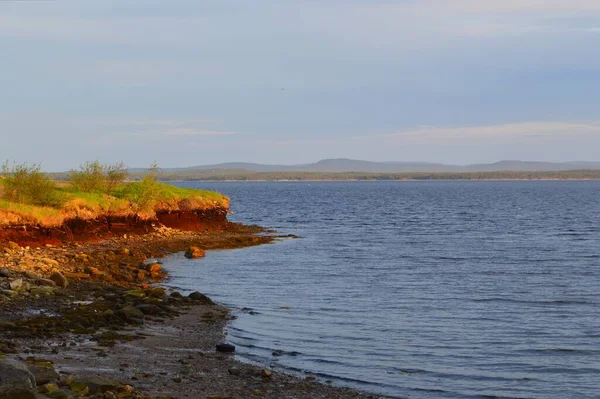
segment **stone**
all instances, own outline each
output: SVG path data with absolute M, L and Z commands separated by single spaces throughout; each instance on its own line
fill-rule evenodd
M 17 361 L 6 359 L 0 359 L 0 399 L 36 399 L 36 385 L 34 376 L 30 372 L 25 364 Z
M 190 246 L 186 252 L 185 257 L 189 259 L 193 259 L 203 257 L 206 255 L 205 251 L 198 247 L 194 246 Z
M 217 344 L 216 347 L 217 352 L 228 353 L 233 353 L 235 350 L 235 346 L 230 344 L 225 344 Z
M 19 295 L 17 291 L 9 290 L 1 290 L 0 292 L 5 296 L 9 298 L 13 298 Z
M 155 305 L 149 304 L 141 304 L 134 307 L 139 310 L 144 314 L 149 314 L 153 315 L 161 313 L 162 309 L 159 307 Z
M 28 288 L 28 283 L 23 280 L 24 279 L 19 278 L 10 282 L 9 285 L 10 289 L 17 292 L 26 291 Z
M 204 304 L 214 304 L 214 303 L 210 298 L 205 295 L 197 291 L 192 293 L 187 296 L 194 301 L 196 301 L 200 302 Z
M 4 278 L 6 277 L 10 277 L 10 273 L 9 270 L 5 269 L 0 269 L 0 277 Z
M 158 273 L 162 271 L 162 265 L 158 263 L 154 263 L 147 266 L 147 270 L 151 273 Z
M 40 286 L 44 286 L 55 287 L 58 285 L 53 280 L 41 278 L 39 278 L 35 280 L 35 284 Z
M 54 383 L 49 383 L 41 386 L 38 389 L 40 393 L 49 393 L 59 389 L 58 385 Z
M 82 383 L 89 388 L 89 393 L 94 394 L 98 392 L 104 393 L 108 391 L 116 391 L 122 386 L 119 382 L 103 378 L 97 377 L 91 377 L 87 378 L 82 378 L 77 381 Z
M 37 385 L 42 385 L 53 382 L 58 381 L 59 375 L 54 368 L 51 362 L 37 360 L 30 363 L 27 363 L 27 367 L 31 373 L 34 377 Z
M 228 369 L 229 374 L 235 376 L 240 376 L 241 374 L 241 370 L 239 368 L 235 367 L 232 367 Z
M 50 398 L 57 399 L 76 399 L 78 395 L 74 392 L 68 389 L 59 389 L 53 391 L 48 394 L 47 394 Z
M 68 286 L 68 281 L 66 277 L 61 273 L 57 271 L 56 271 L 50 275 L 49 279 L 55 282 L 57 286 L 62 287 L 64 287 L 63 288 Z
M 262 376 L 265 377 L 270 378 L 272 375 L 272 371 L 265 369 L 263 370 L 262 371 Z
M 53 295 L 55 291 L 55 287 L 43 286 L 41 287 L 34 287 L 29 290 L 32 295 L 47 296 Z
M 0 321 L 0 328 L 5 329 L 11 329 L 16 328 L 16 324 L 13 322 L 4 321 Z
M 141 319 L 144 317 L 144 313 L 140 310 L 135 307 L 131 306 L 125 306 L 125 307 L 119 310 L 119 313 L 123 315 L 127 319 Z
M 170 296 L 173 298 L 183 298 L 183 295 L 180 293 L 176 291 L 175 291 L 170 294 Z

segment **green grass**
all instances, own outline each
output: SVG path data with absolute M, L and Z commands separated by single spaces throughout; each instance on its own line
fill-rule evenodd
M 59 183 L 56 187 L 56 196 L 60 199 L 59 204 L 53 207 L 41 206 L 11 202 L 0 198 L 0 225 L 20 223 L 37 224 L 44 226 L 59 226 L 66 220 L 75 218 L 92 219 L 101 215 L 122 216 L 136 215 L 146 219 L 154 217 L 157 211 L 198 210 L 212 209 L 218 207 L 229 209 L 229 199 L 221 194 L 216 192 L 175 187 L 171 185 L 152 181 L 152 182 L 139 182 L 125 183 L 118 187 L 109 195 L 101 193 L 86 193 L 80 192 L 70 185 L 65 183 Z M 3 189 L 2 181 L 0 178 L 0 197 Z

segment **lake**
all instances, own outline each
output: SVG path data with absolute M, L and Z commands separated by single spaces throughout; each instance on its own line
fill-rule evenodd
M 170 284 L 187 291 L 198 290 L 232 309 L 237 317 L 228 327 L 228 341 L 236 345 L 238 357 L 282 371 L 313 374 L 322 380 L 391 396 L 414 398 L 600 398 L 600 182 L 553 181 L 471 182 L 196 182 L 177 185 L 215 190 L 230 196 L 234 213 L 229 220 L 276 229 L 280 233 L 301 236 L 258 247 L 210 252 L 201 260 L 187 260 L 179 253 L 164 259 L 171 276 Z

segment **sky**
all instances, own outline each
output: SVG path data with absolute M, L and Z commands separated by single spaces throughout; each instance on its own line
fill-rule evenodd
M 203 0 L 0 0 L 0 160 L 41 164 L 46 171 L 70 170 L 91 159 L 109 163 L 123 161 L 131 167 L 145 167 L 156 161 L 162 168 L 238 161 L 277 164 L 309 163 L 326 158 L 350 158 L 377 161 L 418 161 L 463 164 L 492 162 L 509 159 L 545 161 L 600 161 L 600 0 Z

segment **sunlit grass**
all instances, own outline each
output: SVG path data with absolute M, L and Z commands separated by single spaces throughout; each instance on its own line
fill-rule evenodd
M 69 184 L 56 184 L 56 194 L 60 204 L 54 207 L 40 206 L 10 202 L 0 198 L 0 225 L 24 223 L 52 227 L 61 225 L 65 220 L 77 218 L 87 220 L 96 218 L 100 216 L 131 216 L 136 215 L 143 218 L 152 218 L 158 211 L 187 211 L 211 209 L 216 207 L 229 208 L 229 198 L 219 193 L 210 191 L 176 187 L 171 185 L 155 182 L 149 207 L 143 209 L 137 206 L 135 202 L 143 193 L 144 187 L 142 182 L 123 183 L 109 195 L 102 193 L 87 193 L 79 192 Z M 3 186 L 0 178 L 0 195 Z

